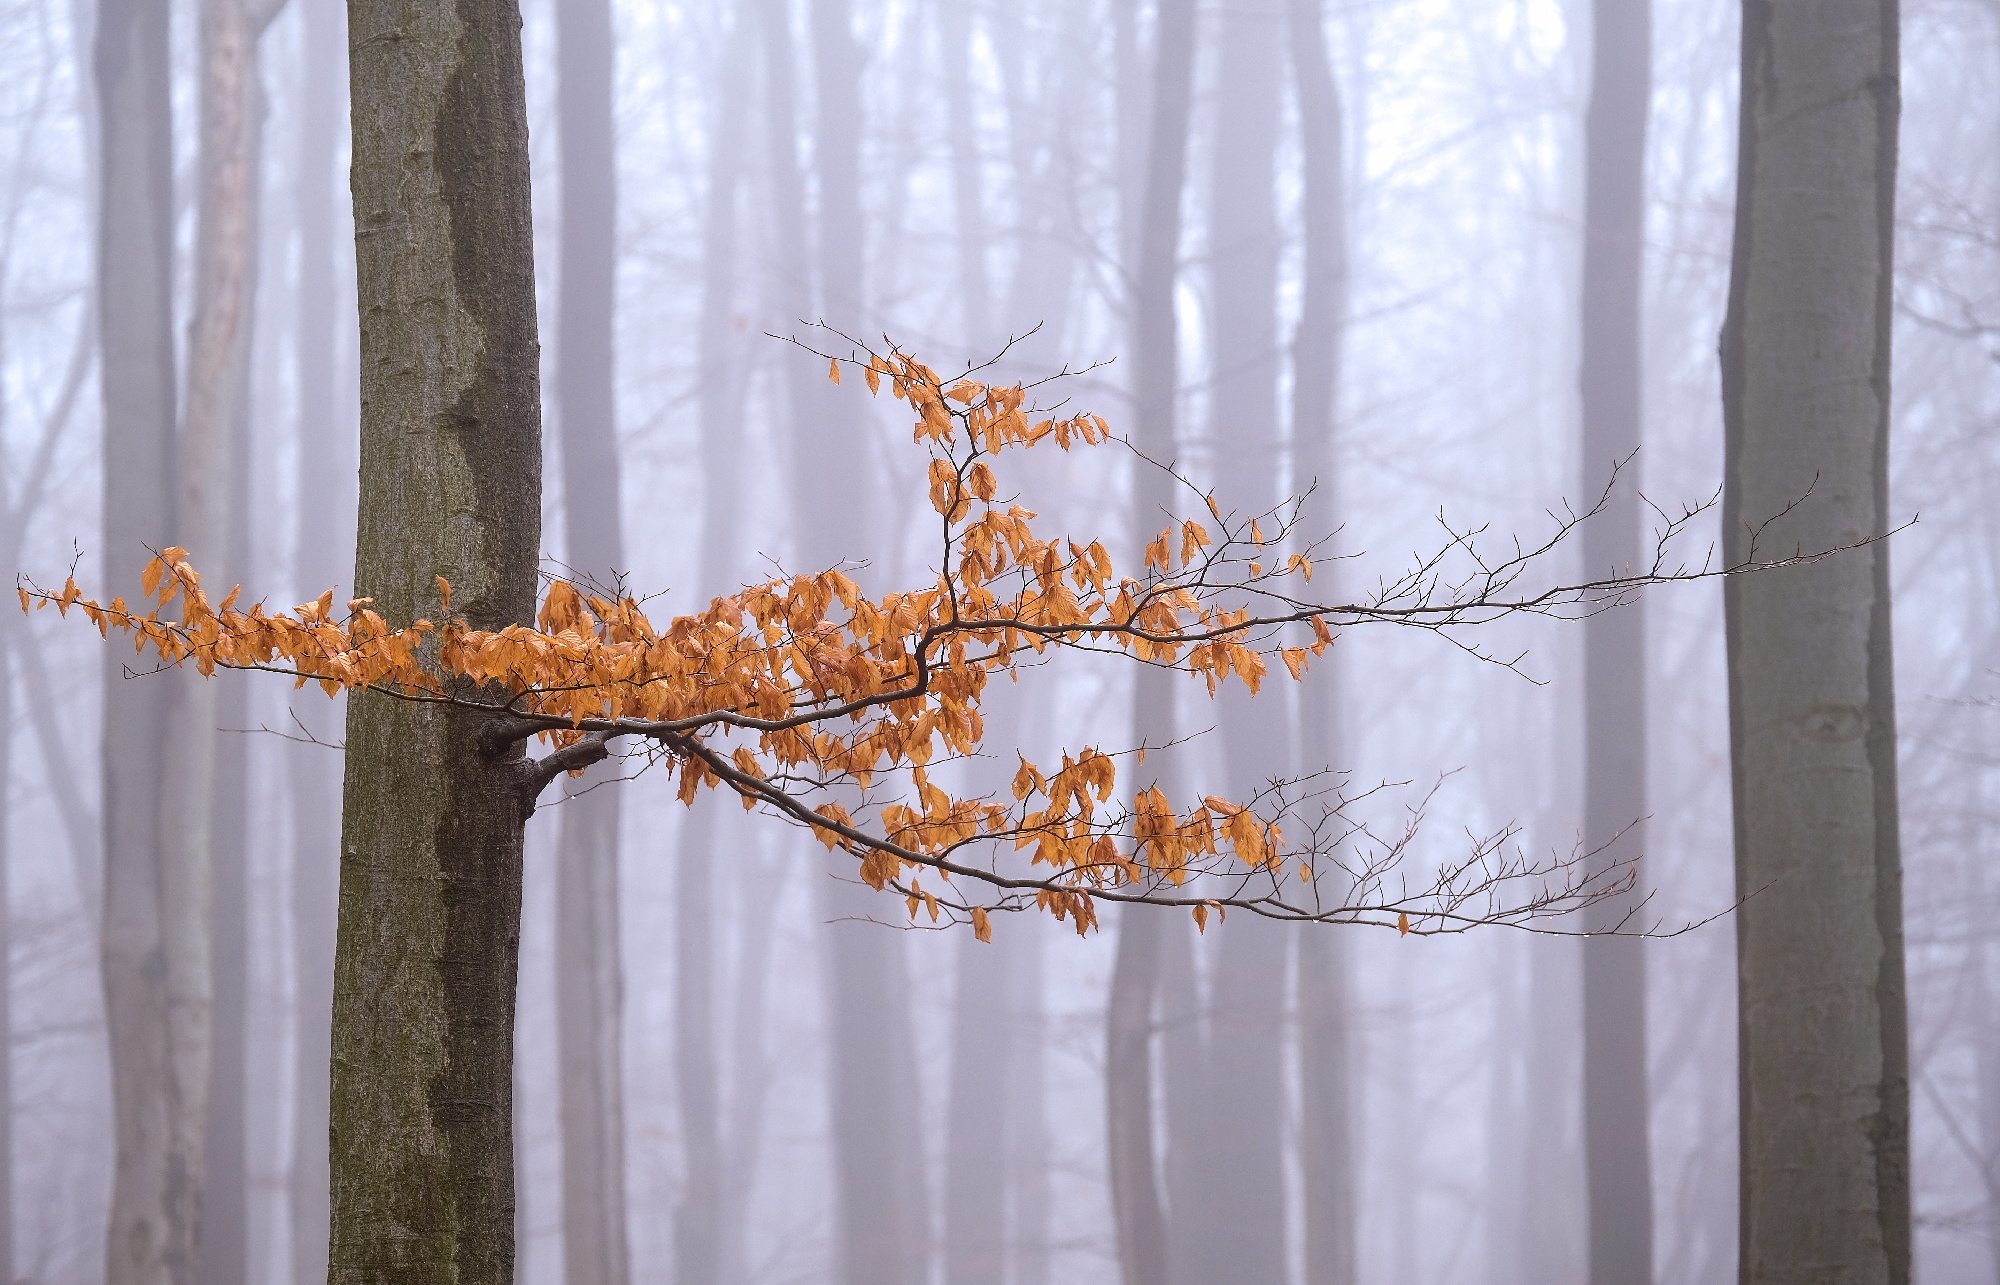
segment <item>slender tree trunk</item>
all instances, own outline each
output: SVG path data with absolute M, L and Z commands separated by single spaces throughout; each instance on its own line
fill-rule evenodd
M 983 943 L 967 932 L 958 943 L 948 1112 L 944 1274 L 945 1285 L 1004 1285 L 1007 1277 L 1007 1155 L 1013 1040 L 1006 943 Z
M 717 813 L 721 800 L 695 807 L 682 832 L 675 875 L 675 1075 L 687 1178 L 675 1216 L 675 1280 L 682 1285 L 718 1285 L 742 1248 L 735 1244 L 734 1197 L 724 1149 L 721 1084 L 716 1054 L 721 1035 L 715 1016 L 715 963 L 713 867 L 719 855 Z M 737 442 L 742 432 L 743 379 L 729 321 L 736 299 L 741 176 L 748 121 L 747 96 L 730 89 L 746 72 L 757 15 L 739 3 L 716 76 L 703 234 L 698 406 L 703 477 L 702 577 L 698 592 L 724 592 L 735 546 Z M 739 1074 L 735 1092 L 746 1091 Z
M 1106 1071 L 1109 1169 L 1123 1285 L 1164 1285 L 1168 1280 L 1166 1226 L 1152 1116 L 1153 1061 L 1151 1047 L 1163 918 L 1137 908 L 1121 912 L 1107 1014 Z
M 353 170 L 361 344 L 361 478 L 356 587 L 393 626 L 443 615 L 438 578 L 452 584 L 453 614 L 484 630 L 533 620 L 540 530 L 540 422 L 526 123 L 518 9 L 511 3 L 464 7 L 441 0 L 349 0 Z M 524 821 L 531 807 L 519 745 L 493 749 L 475 713 L 360 694 L 349 701 L 333 1032 L 331 1280 L 340 1283 L 504 1285 L 513 1275 L 512 1055 Z
M 303 84 L 296 178 L 298 198 L 297 405 L 298 443 L 294 529 L 293 591 L 307 599 L 347 579 L 352 563 L 355 461 L 352 424 L 337 388 L 336 352 L 347 350 L 336 329 L 336 204 L 334 164 L 344 121 L 344 7 L 335 0 L 298 0 L 304 5 Z M 328 1140 L 335 919 L 339 862 L 339 762 L 328 750 L 312 745 L 288 746 L 287 769 L 293 832 L 291 918 L 297 1058 L 289 1197 L 293 1285 L 321 1285 L 328 1276 L 329 1170 Z M 303 692 L 293 711 L 308 734 L 331 745 L 340 741 L 339 706 Z
M 1333 528 L 1338 478 L 1335 440 L 1348 283 L 1343 112 L 1324 32 L 1323 0 L 1289 0 L 1289 46 L 1298 107 L 1303 184 L 1303 285 L 1300 316 L 1292 340 L 1292 407 L 1293 490 L 1317 487 L 1308 532 Z M 1306 1285 L 1352 1285 L 1356 1279 L 1356 1199 L 1347 950 L 1334 931 L 1319 928 L 1298 935 L 1298 992 L 1301 1117 L 1300 1154 Z M 1299 694 L 1301 770 L 1338 767 L 1345 753 L 1339 720 L 1339 656 L 1330 654 Z
M 898 1110 L 882 1117 L 863 1105 L 874 1100 L 915 1100 L 917 1076 L 903 943 L 899 934 L 852 920 L 876 909 L 870 895 L 845 873 L 821 882 L 832 1054 L 830 1094 L 843 1279 L 850 1285 L 914 1285 L 927 1277 L 930 1242 L 923 1152 L 916 1113 Z M 864 235 L 860 193 L 862 51 L 854 36 L 849 0 L 812 0 L 808 10 L 815 98 L 813 169 L 817 187 L 817 274 L 821 315 L 837 326 L 858 327 L 867 316 L 863 287 Z M 794 401 L 793 463 L 804 559 L 812 566 L 858 556 L 872 544 L 873 491 L 867 470 L 855 464 L 867 455 L 865 422 L 853 397 L 841 395 L 802 362 L 796 362 L 795 394 L 810 393 L 812 401 Z
M 1158 7 L 1146 118 L 1132 110 L 1143 83 L 1135 49 L 1121 57 L 1121 120 L 1128 142 L 1120 153 L 1129 157 L 1140 118 L 1148 120 L 1140 204 L 1124 216 L 1130 243 L 1134 421 L 1140 451 L 1157 460 L 1171 459 L 1175 451 L 1178 360 L 1175 303 L 1195 40 L 1193 0 L 1162 0 Z M 1122 1272 L 1126 1285 L 1163 1285 L 1168 1279 L 1168 1225 L 1152 1125 L 1154 1078 L 1150 1031 L 1166 934 L 1179 926 L 1151 923 L 1153 916 L 1127 911 L 1119 916 L 1119 939 L 1107 1015 L 1107 1117 L 1109 1154 Z M 1134 676 L 1134 739 L 1138 745 L 1162 746 L 1173 738 L 1173 687 L 1166 672 L 1142 666 Z M 1134 474 L 1132 528 L 1137 548 L 1165 523 L 1169 494 L 1162 471 L 1141 466 Z M 1121 5 L 1120 43 L 1130 43 L 1132 15 Z
M 615 66 L 611 0 L 567 0 L 556 6 L 561 213 L 555 397 L 563 456 L 565 555 L 572 574 L 609 588 L 624 565 L 614 379 L 617 241 L 616 158 L 612 100 Z M 622 1285 L 630 1278 L 624 1182 L 622 1058 L 622 984 L 618 906 L 620 792 L 600 787 L 618 775 L 618 763 L 609 760 L 566 782 L 557 855 L 555 952 L 560 1091 L 565 1278 L 570 1285 Z
M 1634 469 L 1642 430 L 1641 331 L 1646 139 L 1650 104 L 1650 0 L 1594 0 L 1592 90 L 1587 116 L 1580 373 L 1583 503 L 1596 500 L 1621 462 Z M 1652 1209 L 1648 1120 L 1645 952 L 1641 938 L 1597 934 L 1583 941 L 1583 1117 L 1589 1228 L 1589 1278 L 1593 1285 L 1646 1285 L 1652 1279 Z M 1647 767 L 1645 604 L 1637 602 L 1591 616 L 1584 625 L 1584 844 L 1599 870 L 1638 860 L 1644 849 Z M 1638 478 L 1628 473 L 1610 496 L 1606 509 L 1580 532 L 1587 577 L 1644 571 Z
M 943 87 L 946 99 L 952 190 L 957 229 L 961 315 L 968 349 L 983 357 L 983 346 L 991 342 L 992 309 L 983 181 L 972 92 L 974 81 L 971 6 L 968 0 L 939 0 L 937 7 Z
M 107 1242 L 106 1278 L 113 1285 L 177 1285 L 192 1278 L 196 1210 L 190 1201 L 198 1174 L 201 1131 L 189 1119 L 190 1100 L 207 1086 L 186 1079 L 175 1059 L 169 968 L 184 976 L 186 962 L 169 949 L 160 889 L 164 866 L 162 791 L 171 682 L 126 682 L 124 656 L 106 651 L 102 749 L 104 848 L 103 971 L 117 1150 Z M 104 424 L 103 475 L 104 573 L 109 591 L 138 602 L 138 566 L 172 529 L 174 507 L 176 384 L 172 319 L 173 225 L 168 7 L 163 0 L 105 0 L 99 5 L 93 58 L 100 130 L 97 280 Z
M 195 312 L 188 351 L 188 398 L 182 432 L 182 539 L 211 569 L 214 590 L 250 580 L 250 359 L 259 262 L 263 102 L 258 57 L 258 40 L 277 8 L 238 0 L 206 0 L 202 12 L 202 170 Z M 249 848 L 246 826 L 248 752 L 241 735 L 221 738 L 218 727 L 242 727 L 248 699 L 240 686 L 201 683 L 195 688 L 204 699 L 181 712 L 195 721 L 174 736 L 175 760 L 191 767 L 190 787 L 205 763 L 212 783 L 207 798 L 182 801 L 190 866 L 207 865 L 212 896 L 204 929 L 211 942 L 213 1020 L 197 1277 L 206 1285 L 239 1285 L 248 1278 L 249 1226 L 247 1086 L 249 1082 Z
M 1808 565 L 1734 578 L 1725 583 L 1737 869 L 1741 1139 L 1741 1276 L 1747 1284 L 1900 1285 L 1910 1279 L 1908 1075 L 1887 542 L 1880 542 Z M 1730 562 L 1845 546 L 1886 531 L 1894 180 L 1899 99 L 1895 0 L 1829 0 L 1806 7 L 1756 0 L 1745 7 L 1737 220 L 1722 362 L 1727 453 L 1723 518 Z
M 1209 183 L 1209 266 L 1211 285 L 1211 434 L 1218 490 L 1224 509 L 1252 515 L 1279 506 L 1284 477 L 1280 452 L 1278 278 L 1283 241 L 1277 222 L 1276 151 L 1281 122 L 1286 28 L 1284 11 L 1262 0 L 1231 0 L 1218 15 L 1219 84 Z M 1245 1285 L 1282 1285 L 1286 1278 L 1284 1021 L 1290 933 L 1287 928 L 1249 915 L 1210 927 L 1218 938 L 1200 1112 L 1206 1117 L 1198 1160 L 1204 1233 L 1191 1243 L 1193 1280 L 1229 1279 Z M 1273 779 L 1293 775 L 1296 758 L 1289 686 L 1273 683 L 1256 698 L 1240 687 L 1227 687 L 1216 697 L 1231 798 L 1251 798 Z

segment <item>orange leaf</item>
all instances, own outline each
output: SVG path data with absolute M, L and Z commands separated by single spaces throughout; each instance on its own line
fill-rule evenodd
M 838 359 L 831 359 L 829 369 L 829 379 L 837 385 L 841 382 Z
M 976 939 L 982 942 L 991 942 L 991 929 L 987 912 L 984 908 L 974 907 L 971 911 L 971 919 Z
M 1399 935 L 1406 935 L 1411 931 L 1407 914 L 1399 912 L 1397 920 L 1397 924 Z

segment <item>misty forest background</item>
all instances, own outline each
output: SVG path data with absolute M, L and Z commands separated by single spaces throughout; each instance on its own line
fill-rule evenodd
M 1140 0 L 618 0 L 524 0 L 547 403 L 549 569 L 606 562 L 675 611 L 771 571 L 865 561 L 871 587 L 923 582 L 932 520 L 904 417 L 824 384 L 825 364 L 776 339 L 815 319 L 900 343 L 940 369 L 995 355 L 1008 379 L 1079 368 L 1057 395 L 1131 429 L 1133 300 L 1150 289 L 1177 301 L 1177 459 L 1247 509 L 1318 483 L 1319 510 L 1358 583 L 1439 541 L 1438 518 L 1534 535 L 1585 492 L 1577 381 L 1590 10 L 1581 0 L 1337 0 L 1315 32 L 1338 108 L 1302 129 L 1293 7 L 1276 0 L 1207 0 L 1198 9 L 1177 267 L 1141 269 L 1155 15 Z M 587 1285 L 580 1242 L 623 1243 L 632 1281 L 767 1283 L 836 1279 L 844 1200 L 903 1248 L 899 1279 L 1046 1285 L 1114 1280 L 1118 1250 L 1107 1173 L 1106 1018 L 1118 923 L 1085 940 L 1038 916 L 1007 917 L 987 947 L 964 932 L 893 931 L 901 907 L 849 895 L 817 842 L 713 798 L 688 812 L 651 777 L 544 807 L 530 827 L 519 1039 L 520 1280 Z M 1178 915 L 1165 923 L 1152 1041 L 1176 1261 L 1233 1264 L 1198 1281 L 1301 1279 L 1304 1167 L 1339 1164 L 1354 1200 L 1359 1280 L 1553 1285 L 1585 1279 L 1581 944 L 1496 928 L 1446 940 L 1317 927 L 1195 929 Z M 2000 6 L 1984 0 L 1906 3 L 1891 513 L 1922 520 L 1894 538 L 1919 1276 L 1934 1285 L 2000 1276 L 2000 1023 L 1994 1022 L 2000 591 L 2000 379 Z M 217 1047 L 200 1278 L 215 1285 L 325 1279 L 325 1059 L 340 761 L 338 705 L 280 678 L 222 683 L 215 940 Z M 0 613 L 4 1085 L 14 1276 L 38 1283 L 101 1281 L 113 1149 L 101 974 L 100 642 L 85 628 Z M 342 10 L 336 0 L 287 0 L 259 39 L 252 317 L 232 419 L 229 580 L 286 605 L 351 577 L 357 375 Z M 102 540 L 92 22 L 88 0 L 0 1 L 0 564 L 98 585 L 146 556 Z M 1354 631 L 1337 648 L 1338 764 L 1359 783 L 1410 782 L 1383 814 L 1433 795 L 1413 861 L 1433 864 L 1512 824 L 1524 851 L 1570 853 L 1582 833 L 1581 627 L 1509 621 L 1488 645 L 1528 651 L 1520 675 L 1405 631 Z M 1729 271 L 1739 14 L 1732 0 L 1654 0 L 1643 241 L 1644 448 L 1626 476 L 1667 509 L 1715 494 L 1723 463 L 1716 344 Z M 1644 947 L 1653 1261 L 1661 1285 L 1726 1279 L 1736 1259 L 1734 935 L 1728 919 Z M 1711 916 L 1733 900 L 1721 590 L 1709 583 L 1654 589 L 1645 602 L 1646 887 L 1666 924 Z M 1130 668 L 1033 672 L 988 702 L 997 772 L 1066 744 L 1129 742 Z M 1101 452 L 1034 460 L 1009 477 L 1048 526 L 1132 550 L 1131 470 Z M 197 295 L 197 6 L 174 4 L 171 144 L 180 232 L 177 336 Z M 615 876 L 616 929 L 558 932 L 558 847 L 567 832 Z M 1302 1040 L 1340 1048 L 1346 1151 L 1302 1149 Z M 1337 345 L 1297 349 L 1307 240 L 1335 235 L 1346 269 Z M 1204 791 L 1229 783 L 1225 709 L 1184 701 L 1173 771 Z M 595 1005 L 614 1016 L 609 1102 L 578 1102 L 565 1017 Z M 1331 477 L 1293 458 L 1294 389 L 1307 356 L 1330 388 Z M 1259 699 L 1271 745 L 1296 745 L 1299 694 L 1284 683 Z M 557 439 L 583 419 L 615 425 L 615 455 L 581 464 Z M 1298 940 L 1320 932 L 1339 999 L 1298 983 Z M 833 432 L 839 466 L 803 485 L 797 443 Z M 831 506 L 849 510 L 853 548 L 805 540 Z M 852 1191 L 855 1173 L 892 1174 L 894 1190 Z M 623 1209 L 590 1172 L 622 1172 Z

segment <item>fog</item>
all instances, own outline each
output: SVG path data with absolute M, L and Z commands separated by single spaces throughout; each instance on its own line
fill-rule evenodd
M 1328 0 L 1315 30 L 1288 0 L 1204 0 L 1194 6 L 1183 174 L 1161 196 L 1161 39 L 1192 0 L 614 0 L 608 38 L 589 26 L 600 0 L 523 0 L 543 361 L 546 571 L 619 577 L 663 618 L 767 575 L 844 565 L 871 593 L 935 580 L 935 517 L 903 406 L 826 380 L 827 327 L 954 371 L 995 359 L 989 379 L 1045 379 L 1043 401 L 1095 412 L 1246 513 L 1304 494 L 1328 579 L 1361 591 L 1467 528 L 1535 542 L 1596 501 L 1579 416 L 1585 179 L 1592 8 L 1578 0 Z M 1141 1092 L 1175 1284 L 1560 1285 L 1587 1280 L 1583 942 L 1496 926 L 1445 937 L 1125 909 L 1084 937 L 1044 916 L 1004 916 L 990 945 L 911 917 L 799 829 L 711 796 L 688 808 L 634 756 L 548 794 L 528 828 L 515 1103 L 522 1283 L 1083 1285 L 1120 1279 L 1107 1104 Z M 2000 1032 L 1993 1019 L 1999 595 L 2000 380 L 2000 8 L 1967 0 L 1909 0 L 1904 11 L 1891 497 L 1909 992 L 1917 1278 L 1932 1285 L 2000 1278 Z M 1177 740 L 1148 763 L 1187 794 L 1252 794 L 1264 779 L 1338 769 L 1390 828 L 1423 811 L 1406 863 L 1422 873 L 1495 833 L 1532 859 L 1596 846 L 1586 834 L 1583 623 L 1516 618 L 1478 635 L 1493 664 L 1424 631 L 1355 627 L 1306 681 L 1223 702 L 1104 657 L 1035 666 L 988 700 L 988 760 L 951 768 L 966 789 L 1004 789 L 1020 754 Z M 341 762 L 339 702 L 271 675 L 227 674 L 217 708 L 216 1044 L 199 1278 L 214 1285 L 325 1279 L 325 1046 Z M 104 690 L 105 643 L 75 618 L 7 613 L 0 634 L 5 1073 L 13 1277 L 40 1285 L 103 1281 L 115 1144 L 102 977 Z M 341 6 L 284 0 L 258 42 L 251 297 L 230 438 L 228 583 L 285 606 L 352 578 L 358 370 Z M 1737 1261 L 1736 947 L 1722 590 L 1710 580 L 1644 594 L 1642 915 L 1669 933 L 1643 942 L 1643 1013 L 1653 1278 L 1662 1285 L 1726 1280 Z M 88 0 L 0 0 L 0 549 L 42 583 L 129 581 L 145 549 L 107 546 L 97 280 L 101 139 Z M 1739 11 L 1723 0 L 1653 0 L 1650 115 L 1644 164 L 1641 444 L 1617 484 L 1670 512 L 1709 503 L 1723 480 L 1717 337 L 1729 282 Z M 1042 522 L 1133 563 L 1159 523 L 1129 451 L 1032 453 L 1004 478 Z M 185 362 L 200 288 L 199 12 L 172 4 L 173 341 Z M 1109 1009 L 1122 932 L 1158 913 L 1139 1085 L 1110 1083 Z M 1350 1192 L 1352 1275 L 1327 1275 L 1310 1244 L 1331 1190 Z M 1337 102 L 1301 113 L 1300 33 L 1316 36 Z M 1721 529 L 1706 509 L 1678 546 L 1698 563 Z M 1566 580 L 1596 571 L 1572 541 L 1554 553 Z M 588 118 L 608 75 L 609 139 Z M 582 421 L 614 428 L 594 456 Z

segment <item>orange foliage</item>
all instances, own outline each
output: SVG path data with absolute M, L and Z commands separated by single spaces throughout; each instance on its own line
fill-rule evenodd
M 655 623 L 632 597 L 605 597 L 559 579 L 548 586 L 535 625 L 480 631 L 449 615 L 451 586 L 438 580 L 438 618 L 392 625 L 364 597 L 336 614 L 332 590 L 287 612 L 236 606 L 240 587 L 213 605 L 184 549 L 167 548 L 144 570 L 145 608 L 83 598 L 72 579 L 59 594 L 23 586 L 21 604 L 81 610 L 104 633 L 119 629 L 166 665 L 274 670 L 334 692 L 367 689 L 407 699 L 486 707 L 520 738 L 538 733 L 559 748 L 591 735 L 647 739 L 671 757 L 684 802 L 719 784 L 813 827 L 825 844 L 855 853 L 867 884 L 904 890 L 911 917 L 948 908 L 986 937 L 988 908 L 927 893 L 909 876 L 926 868 L 986 881 L 1009 909 L 1032 903 L 1086 930 L 1096 922 L 1096 899 L 1171 901 L 1205 922 L 1212 899 L 1135 892 L 1176 889 L 1197 870 L 1268 871 L 1283 876 L 1282 835 L 1247 807 L 1212 797 L 1180 811 L 1155 787 L 1119 805 L 1115 756 L 1083 747 L 1051 770 L 1021 759 L 1008 800 L 954 797 L 932 781 L 926 767 L 981 747 L 981 699 L 991 676 L 1052 647 L 1120 648 L 1139 660 L 1202 675 L 1210 691 L 1232 679 L 1256 692 L 1268 670 L 1251 631 L 1273 623 L 1214 603 L 1218 590 L 1312 572 L 1300 553 L 1272 571 L 1216 557 L 1217 537 L 1192 519 L 1166 529 L 1146 547 L 1142 577 L 1120 576 L 1103 544 L 1039 537 L 1029 509 L 1000 503 L 991 457 L 1047 441 L 1065 450 L 1110 439 L 1105 421 L 1092 415 L 1033 420 L 1022 389 L 959 381 L 946 388 L 933 371 L 901 353 L 859 362 L 871 394 L 884 382 L 915 411 L 914 440 L 931 448 L 929 499 L 943 521 L 943 561 L 934 586 L 869 599 L 838 569 L 748 586 L 694 613 Z M 865 828 L 835 803 L 809 808 L 796 797 L 798 780 L 847 782 L 863 791 L 895 772 L 908 786 Z M 1041 868 L 1014 879 L 962 859 L 969 845 L 999 841 Z M 1277 650 L 1294 679 L 1333 639 L 1326 622 L 1308 613 L 1313 642 Z M 1252 523 L 1222 544 L 1263 546 L 1264 531 Z

